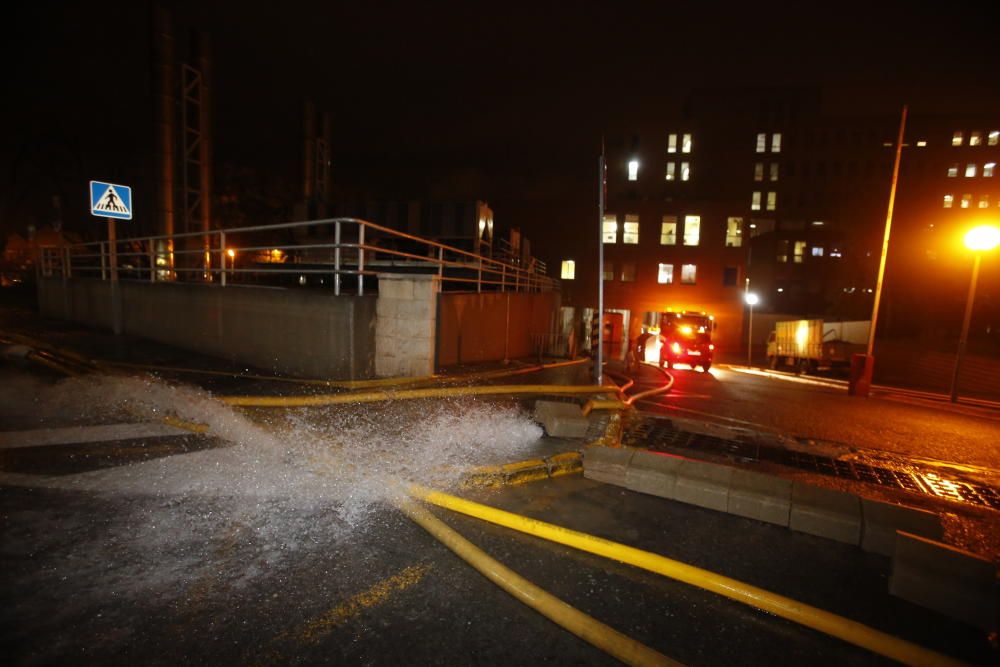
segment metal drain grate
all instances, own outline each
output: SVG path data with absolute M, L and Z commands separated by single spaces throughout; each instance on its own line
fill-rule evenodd
M 938 470 L 929 471 L 908 463 L 909 470 L 900 470 L 863 463 L 843 460 L 761 444 L 747 440 L 736 440 L 678 430 L 669 419 L 648 417 L 627 426 L 623 435 L 623 443 L 630 446 L 647 448 L 656 451 L 666 451 L 673 448 L 689 449 L 748 460 L 774 463 L 820 474 L 870 483 L 1000 510 L 1000 491 L 991 487 L 945 477 Z

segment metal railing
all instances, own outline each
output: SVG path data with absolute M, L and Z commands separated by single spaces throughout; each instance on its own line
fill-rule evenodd
M 489 257 L 354 218 L 335 218 L 319 220 L 166 235 L 139 237 L 42 248 L 38 268 L 42 276 L 99 278 L 105 280 L 231 284 L 296 287 L 305 286 L 332 288 L 334 294 L 348 293 L 365 294 L 366 280 L 382 272 L 437 274 L 445 290 L 454 291 L 548 291 L 558 289 L 558 281 L 545 275 L 545 264 L 532 258 L 528 260 Z

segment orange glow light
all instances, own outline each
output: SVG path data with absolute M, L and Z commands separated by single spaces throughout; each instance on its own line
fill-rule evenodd
M 974 251 L 988 251 L 994 249 L 1000 242 L 1000 228 L 992 225 L 980 225 L 968 231 L 964 238 L 964 242 L 967 248 Z

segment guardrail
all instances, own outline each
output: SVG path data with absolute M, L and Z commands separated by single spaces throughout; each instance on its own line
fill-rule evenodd
M 435 274 L 442 280 L 442 289 L 453 291 L 545 291 L 558 290 L 558 281 L 545 275 L 546 264 L 532 258 L 526 260 L 506 254 L 497 258 L 454 247 L 355 218 L 332 218 L 319 220 L 82 243 L 41 249 L 38 270 L 43 277 L 89 277 L 115 281 L 119 280 L 282 286 L 311 286 L 332 287 L 334 294 L 349 293 L 365 294 L 365 280 L 382 272 Z

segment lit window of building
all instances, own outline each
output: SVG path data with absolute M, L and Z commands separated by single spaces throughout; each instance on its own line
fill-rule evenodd
M 681 181 L 690 181 L 690 163 L 686 162 L 681 162 Z
M 781 153 L 781 141 L 782 137 L 781 133 L 772 133 L 771 150 L 772 153 Z
M 970 133 L 969 142 L 969 146 L 977 146 L 981 145 L 982 141 L 982 135 L 980 131 L 974 131 Z
M 943 200 L 943 208 L 953 208 L 954 196 L 950 194 L 945 194 Z
M 683 135 L 682 148 L 682 153 L 691 153 L 693 148 L 692 135 L 687 133 Z
M 787 240 L 779 240 L 777 244 L 776 262 L 781 263 L 788 263 L 789 241 Z
M 761 210 L 761 191 L 756 191 L 752 193 L 752 197 L 751 208 L 753 211 L 757 211 Z
M 658 266 L 657 282 L 660 284 L 673 284 L 673 264 L 660 263 Z
M 725 247 L 739 247 L 742 245 L 743 217 L 727 217 L 727 231 L 725 243 Z
M 811 252 L 813 257 L 824 257 L 824 248 L 820 246 L 814 246 Z
M 989 133 L 987 142 L 989 146 L 996 146 L 1000 141 L 1000 131 L 995 130 L 990 132 Z
M 977 172 L 977 165 L 974 163 L 970 163 L 966 165 L 965 172 L 965 177 L 975 177 Z
M 700 216 L 696 215 L 686 215 L 684 218 L 683 245 L 688 246 L 695 246 L 699 245 L 700 235 Z
M 995 162 L 991 162 L 983 164 L 982 177 L 993 177 L 996 164 Z
M 918 140 L 916 143 L 917 147 L 925 147 L 928 145 L 927 144 L 926 140 Z
M 770 181 L 774 182 L 778 181 L 779 171 L 779 163 L 771 163 L 769 166 L 769 173 Z
M 668 142 L 667 153 L 677 153 L 677 144 L 678 134 L 668 134 Z
M 617 243 L 617 233 L 618 227 L 615 214 L 605 214 L 603 220 L 603 243 L 608 244 L 613 244 Z
M 764 153 L 766 150 L 766 133 L 758 133 L 756 140 L 756 153 Z
M 978 205 L 979 208 L 984 209 L 989 207 L 989 194 L 982 194 L 980 198 Z
M 639 164 L 638 160 L 633 159 L 628 162 L 628 181 L 636 181 L 638 176 Z
M 626 214 L 623 229 L 623 244 L 638 244 L 639 240 L 639 216 L 636 214 Z
M 575 260 L 563 260 L 561 267 L 561 279 L 567 280 L 571 280 L 575 279 Z
M 842 257 L 842 253 L 840 249 L 836 248 L 833 248 L 835 249 L 832 249 L 829 256 L 832 258 L 840 258 Z
M 676 162 L 668 162 L 666 166 L 666 181 L 674 181 L 676 178 Z
M 804 260 L 805 250 L 808 244 L 804 241 L 796 241 L 794 244 L 794 252 L 793 259 L 794 263 L 803 263 Z
M 953 135 L 952 142 L 952 146 L 962 146 L 964 139 L 962 131 L 956 131 Z
M 664 216 L 661 225 L 661 230 L 660 245 L 676 245 L 677 235 L 677 216 Z
M 614 263 L 609 261 L 604 261 L 603 281 L 614 281 Z
M 688 284 L 692 285 L 696 283 L 696 265 L 692 264 L 683 264 L 681 272 L 681 284 Z
M 948 167 L 947 176 L 951 178 L 957 177 L 958 173 L 959 165 L 955 163 Z
M 763 181 L 764 167 L 764 163 L 760 162 L 756 162 L 754 168 L 754 181 L 759 182 Z
M 777 193 L 773 191 L 769 191 L 767 194 L 767 203 L 766 207 L 768 211 L 772 211 L 776 210 L 776 205 Z
M 970 207 L 972 199 L 972 194 L 963 194 L 961 202 L 961 208 L 966 209 Z
M 621 275 L 621 282 L 634 282 L 636 278 L 636 267 L 635 262 L 624 262 L 622 266 Z

